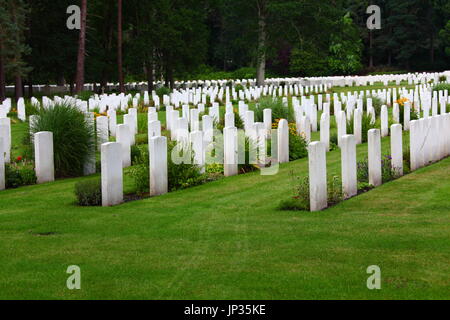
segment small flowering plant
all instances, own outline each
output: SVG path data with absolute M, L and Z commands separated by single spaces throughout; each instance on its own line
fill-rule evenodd
M 400 105 L 398 106 L 404 107 L 406 103 L 410 102 L 409 99 L 403 97 L 403 98 L 398 99 L 396 102 L 398 104 Z

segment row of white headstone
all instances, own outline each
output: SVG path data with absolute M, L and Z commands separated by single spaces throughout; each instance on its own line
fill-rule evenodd
M 410 136 L 410 154 L 411 170 L 415 171 L 419 168 L 440 160 L 450 155 L 450 113 L 411 121 Z M 326 151 L 326 144 L 320 141 L 311 143 L 308 148 L 309 158 L 310 207 L 312 212 L 322 210 L 328 207 Z M 357 138 L 353 135 L 343 135 L 341 139 L 341 162 L 342 190 L 345 200 L 357 195 L 357 159 L 356 154 Z M 382 185 L 381 133 L 380 129 L 371 129 L 368 133 L 368 149 L 369 183 L 375 187 Z M 393 124 L 391 128 L 391 158 L 392 168 L 398 176 L 403 176 L 403 140 L 401 124 Z

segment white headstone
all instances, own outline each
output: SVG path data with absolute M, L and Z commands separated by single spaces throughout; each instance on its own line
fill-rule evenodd
M 308 146 L 309 162 L 309 173 L 310 195 L 310 210 L 313 212 L 319 211 L 324 209 L 328 206 L 327 199 L 327 175 L 326 156 L 326 152 L 325 145 L 320 142 L 313 142 Z
M 381 134 L 379 129 L 372 129 L 368 131 L 368 147 L 369 151 L 368 154 L 369 160 L 368 158 L 369 170 L 369 183 L 375 187 L 376 187 L 382 184 L 382 178 L 381 155 Z
M 53 138 L 53 132 L 37 132 L 34 137 L 35 163 L 35 170 L 37 179 L 37 183 L 40 184 L 54 181 L 54 161 Z
M 109 142 L 101 145 L 101 167 L 102 201 L 102 205 L 104 207 L 117 205 L 123 202 L 123 159 L 119 156 L 122 152 L 122 145 L 118 143 Z
M 167 138 L 163 136 L 156 137 L 150 138 L 149 143 L 149 149 L 150 183 L 150 196 L 156 196 L 164 194 L 168 192 L 168 188 L 167 151 Z
M 403 132 L 402 125 L 398 124 L 391 125 L 391 146 L 392 168 L 399 176 L 403 175 L 403 143 L 402 136 Z
M 344 198 L 347 199 L 357 195 L 357 172 L 356 149 L 356 140 L 354 135 L 345 135 L 341 141 L 341 157 L 342 179 L 342 185 Z
M 131 131 L 128 125 L 124 124 L 122 124 L 117 126 L 116 134 L 117 134 L 116 140 L 121 146 L 121 151 L 123 168 L 127 168 L 127 167 L 131 166 Z

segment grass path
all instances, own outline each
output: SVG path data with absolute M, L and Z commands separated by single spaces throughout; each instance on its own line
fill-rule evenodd
M 290 174 L 305 175 L 307 171 L 307 158 L 281 166 L 280 174 L 273 176 L 261 176 L 256 173 L 224 179 L 212 183 L 150 199 L 128 203 L 112 208 L 81 208 L 74 206 L 73 186 L 80 179 L 63 180 L 48 184 L 0 192 L 0 299 L 345 299 L 394 299 L 449 298 L 450 250 L 450 204 L 448 200 L 450 192 L 450 158 L 320 213 L 283 212 L 275 210 L 279 200 L 289 198 L 292 185 Z M 366 268 L 371 265 L 380 265 L 382 273 L 382 290 L 372 292 L 366 288 Z M 66 268 L 70 265 L 81 266 L 82 289 L 76 292 L 66 289 Z M 340 170 L 340 156 L 338 150 L 328 154 L 328 174 L 337 174 Z M 359 158 L 366 154 L 367 144 L 358 147 Z M 383 148 L 387 150 L 389 140 L 383 140 Z

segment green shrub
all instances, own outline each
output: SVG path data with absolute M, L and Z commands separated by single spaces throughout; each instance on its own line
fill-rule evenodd
M 279 210 L 300 211 L 310 211 L 310 200 L 309 181 L 309 177 L 298 177 L 294 176 L 293 172 L 291 172 L 291 177 L 293 181 L 294 187 L 293 192 L 293 196 L 289 199 L 280 201 L 278 208 Z
M 197 165 L 193 164 L 193 153 L 191 156 L 190 163 L 186 163 L 176 164 L 172 159 L 172 153 L 176 146 L 176 143 L 170 142 L 168 147 L 169 151 L 168 156 L 168 182 L 170 191 L 174 191 L 184 189 L 202 184 L 205 182 L 206 176 L 201 174 L 200 169 Z M 190 150 L 187 150 L 180 153 L 180 157 L 183 157 L 184 152 L 190 153 Z
M 131 159 L 133 166 L 135 163 L 139 163 L 139 162 L 141 159 L 143 151 L 138 145 L 132 145 L 131 148 Z
M 84 163 L 93 147 L 94 143 L 94 128 L 85 119 L 84 114 L 75 107 L 68 104 L 59 104 L 47 109 L 41 109 L 35 122 L 31 130 L 32 134 L 42 131 L 48 131 L 53 132 L 54 157 L 55 173 L 57 177 L 73 177 L 82 175 Z
M 398 176 L 396 172 L 392 167 L 392 158 L 390 155 L 386 155 L 382 157 L 382 182 L 385 183 L 392 181 L 398 178 Z
M 367 160 L 359 161 L 357 163 L 357 181 L 360 183 L 369 183 L 369 175 L 368 164 L 368 160 L 366 159 Z
M 245 67 L 238 69 L 233 72 L 232 73 L 232 78 L 235 79 L 255 79 L 256 77 L 256 68 L 248 67 Z
M 135 187 L 135 190 L 138 195 L 141 195 L 149 192 L 149 156 L 147 147 L 143 149 L 135 147 L 137 148 L 132 148 L 132 158 L 133 166 L 129 169 L 130 174 L 133 179 Z
M 83 181 L 76 183 L 75 188 L 75 193 L 77 200 L 77 204 L 80 206 L 100 206 L 102 203 L 102 198 L 101 181 L 98 177 L 98 179 Z
M 410 110 L 410 121 L 417 120 L 421 117 L 420 116 L 418 112 L 414 110 L 414 109 L 411 105 Z M 400 122 L 404 127 L 404 106 L 400 105 L 399 106 L 399 117 Z
M 338 176 L 334 176 L 330 179 L 328 179 L 328 189 L 327 187 L 328 195 L 328 205 L 329 207 L 337 204 L 343 201 L 342 183 L 342 179 Z
M 31 115 L 34 115 L 38 114 L 39 110 L 40 109 L 36 106 L 32 104 L 30 100 L 25 100 L 25 108 L 27 117 Z
M 376 97 L 372 97 L 372 105 L 375 111 L 376 116 L 378 119 L 381 115 L 381 109 L 384 104 L 381 99 L 380 99 Z
M 255 114 L 255 122 L 263 122 L 264 117 L 263 114 L 265 109 L 272 109 L 272 119 L 285 119 L 289 122 L 294 120 L 294 114 L 292 108 L 283 106 L 282 99 L 270 97 L 266 97 L 261 99 L 259 103 L 252 108 Z
M 34 168 L 32 163 L 5 163 L 5 182 L 6 188 L 17 188 L 23 186 L 32 185 L 37 183 L 37 179 Z
M 290 161 L 292 161 L 300 159 L 307 157 L 308 153 L 308 149 L 307 148 L 308 144 L 304 137 L 298 135 L 293 133 L 292 130 L 289 130 L 289 155 Z
M 169 95 L 171 92 L 170 88 L 164 87 L 165 86 L 161 87 L 155 90 L 156 94 L 157 95 L 162 99 L 163 96 L 165 95 Z
M 191 158 L 191 164 L 177 164 L 172 161 L 172 152 L 176 145 L 176 142 L 169 142 L 168 147 L 168 187 L 169 191 L 174 191 L 191 187 L 202 184 L 208 179 L 207 175 L 201 174 L 200 169 L 197 165 L 194 165 Z M 134 166 L 130 170 L 130 174 L 134 181 L 137 194 L 143 194 L 149 192 L 149 157 L 147 149 L 145 148 L 140 150 L 140 156 L 136 157 Z
M 376 123 L 372 123 L 372 117 L 369 115 L 365 113 L 362 117 L 362 121 L 361 125 L 362 129 L 362 143 L 364 143 L 368 142 L 368 131 L 377 127 Z
M 83 91 L 78 94 L 77 95 L 78 99 L 82 100 L 87 101 L 94 95 L 94 92 L 90 91 Z
M 433 91 L 443 91 L 447 90 L 450 91 L 450 84 L 444 83 L 440 83 L 442 84 L 437 84 L 437 85 L 433 87 Z
M 141 134 L 147 134 L 148 132 L 148 120 L 147 115 L 138 116 L 137 122 L 138 126 L 138 133 Z

